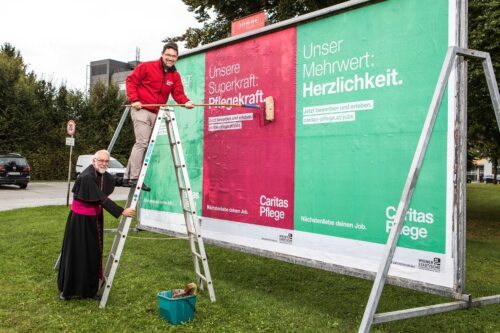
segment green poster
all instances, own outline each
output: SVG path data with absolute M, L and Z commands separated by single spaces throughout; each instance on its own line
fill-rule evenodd
M 382 244 L 386 242 L 402 192 L 447 49 L 448 42 L 448 1 L 424 0 L 385 1 L 384 2 L 298 26 L 296 95 L 297 99 L 294 230 Z M 445 94 L 408 213 L 399 246 L 440 253 L 445 253 L 446 235 L 447 97 Z
M 151 160 L 151 164 L 144 182 L 153 189 L 150 193 L 142 192 L 142 208 L 163 211 L 182 213 L 181 205 L 176 177 L 172 161 L 172 157 L 168 142 L 168 138 L 165 127 L 161 127 Z M 197 211 L 201 211 L 202 170 L 203 160 L 203 108 L 197 107 L 190 110 L 180 107 L 174 108 L 189 176 Z M 186 94 L 196 105 L 204 102 L 205 54 L 199 54 L 180 59 L 177 63 L 176 67 L 182 78 Z M 175 103 L 171 97 L 168 103 Z

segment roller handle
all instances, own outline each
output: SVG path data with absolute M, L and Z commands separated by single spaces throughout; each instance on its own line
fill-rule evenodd
M 260 107 L 259 105 L 253 104 L 241 104 L 241 107 L 248 108 L 254 108 L 259 109 Z
M 234 107 L 254 108 L 258 109 L 262 107 L 257 104 L 194 104 L 195 108 L 197 106 L 216 106 L 229 107 L 227 106 Z M 170 107 L 183 107 L 186 105 L 182 104 L 142 104 L 143 108 L 145 106 L 151 106 L 158 107 L 165 106 Z M 130 106 L 132 105 L 128 104 L 123 106 L 127 107 L 132 107 Z

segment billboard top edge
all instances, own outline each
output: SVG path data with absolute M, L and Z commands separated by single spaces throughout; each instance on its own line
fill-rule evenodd
M 240 35 L 230 37 L 195 48 L 186 51 L 182 53 L 183 57 L 192 55 L 212 49 L 234 43 L 260 35 L 286 28 L 327 16 L 346 10 L 354 9 L 364 5 L 369 5 L 385 1 L 387 0 L 351 0 L 306 14 L 257 29 Z

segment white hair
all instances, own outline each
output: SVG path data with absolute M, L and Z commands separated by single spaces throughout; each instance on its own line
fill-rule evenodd
M 110 153 L 106 150 L 105 149 L 97 151 L 94 155 L 94 160 L 99 159 L 99 155 L 104 154 L 106 154 L 108 158 L 110 157 Z

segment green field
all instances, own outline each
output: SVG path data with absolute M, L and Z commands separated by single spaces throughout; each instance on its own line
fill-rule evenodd
M 106 309 L 99 309 L 96 300 L 59 301 L 56 281 L 57 273 L 52 269 L 60 250 L 67 211 L 63 205 L 0 212 L 0 332 L 353 332 L 357 331 L 373 282 L 212 246 L 206 246 L 218 302 L 211 303 L 206 292 L 198 293 L 195 321 L 175 327 L 160 317 L 156 295 L 159 291 L 175 288 L 182 288 L 185 283 L 193 280 L 193 268 L 187 241 L 169 239 L 165 236 L 148 232 L 131 232 L 117 273 Z M 468 185 L 467 270 L 467 292 L 476 297 L 500 294 L 500 185 Z M 457 311 L 372 326 L 372 332 L 500 332 L 500 304 Z M 453 301 L 447 298 L 386 285 L 377 312 L 389 311 Z M 116 220 L 107 215 L 107 228 L 116 227 Z M 112 241 L 112 234 L 107 234 L 105 242 L 108 248 Z

